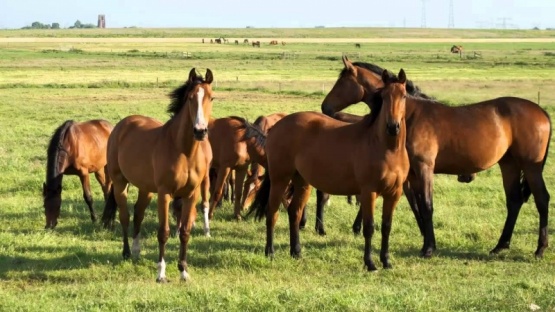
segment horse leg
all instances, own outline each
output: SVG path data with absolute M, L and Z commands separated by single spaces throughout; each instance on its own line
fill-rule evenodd
M 230 195 L 230 201 L 233 202 L 235 201 L 235 188 L 236 174 L 236 170 L 232 170 L 229 175 L 228 184 L 228 185 L 231 190 L 230 193 L 228 189 L 228 191 Z
M 101 186 L 101 187 L 103 191 L 104 199 L 107 200 L 109 193 L 111 185 L 111 181 L 110 177 L 106 173 L 106 167 L 104 167 L 104 168 L 94 173 L 96 179 Z
M 352 199 L 352 195 L 348 195 L 347 198 L 347 203 L 350 205 L 354 204 L 353 203 Z
M 373 192 L 363 189 L 360 196 L 361 204 L 360 208 L 362 216 L 363 222 L 363 234 L 365 239 L 364 254 L 364 263 L 368 271 L 373 271 L 377 270 L 377 269 L 371 258 L 371 242 L 373 234 L 375 229 L 374 224 L 374 212 L 377 193 Z
M 80 179 L 82 185 L 83 193 L 83 197 L 89 209 L 90 213 L 91 220 L 93 223 L 96 222 L 96 217 L 93 206 L 93 199 L 91 194 L 89 173 L 86 171 L 80 170 L 82 171 L 78 171 L 78 175 Z
M 324 207 L 328 201 L 330 195 L 319 190 L 317 190 L 316 194 L 317 198 L 316 205 L 316 220 L 315 229 L 318 234 L 322 236 L 326 235 L 326 233 L 324 225 Z
M 352 228 L 354 235 L 359 235 L 361 231 L 362 227 L 362 222 L 363 218 L 362 217 L 361 209 L 360 206 L 356 216 L 352 226 Z
M 241 220 L 241 203 L 243 188 L 244 181 L 247 174 L 248 166 L 240 167 L 235 169 L 234 193 L 234 216 L 237 220 Z
M 152 193 L 139 190 L 138 197 L 136 202 L 134 206 L 134 210 L 133 223 L 134 224 L 133 231 L 133 242 L 131 250 L 132 255 L 138 258 L 140 255 L 140 231 L 142 222 L 144 218 L 144 213 L 150 202 L 152 197 Z
M 207 237 L 211 237 L 210 233 L 209 220 L 209 208 L 210 180 L 208 174 L 208 170 L 207 173 L 205 177 L 201 183 L 200 190 L 202 205 L 204 221 L 204 235 Z M 193 220 L 193 228 L 194 226 L 194 222 L 195 218 Z
M 517 218 L 524 201 L 522 195 L 520 185 L 520 180 L 521 170 L 515 160 L 511 159 L 502 159 L 499 163 L 501 170 L 503 181 L 503 185 L 506 198 L 506 202 L 507 216 L 503 230 L 497 245 L 494 249 L 490 251 L 490 254 L 498 254 L 501 250 L 510 248 L 510 242 Z
M 218 171 L 216 182 L 213 193 L 211 195 L 210 202 L 209 215 L 209 219 L 213 219 L 214 213 L 216 206 L 221 199 L 224 185 L 225 180 L 226 181 L 231 169 L 228 167 L 220 166 L 219 170 Z
M 539 214 L 539 229 L 538 246 L 535 252 L 535 256 L 539 258 L 543 257 L 544 250 L 548 247 L 548 213 L 550 196 L 546 187 L 542 172 L 543 170 L 542 166 L 538 165 L 531 169 L 525 168 L 524 173 L 525 178 L 529 185 Z
M 196 210 L 195 206 L 198 199 L 199 192 L 195 191 L 189 198 L 184 198 L 183 202 L 181 218 L 181 226 L 179 229 L 179 234 L 180 244 L 178 264 L 178 269 L 180 272 L 181 280 L 187 281 L 190 277 L 187 271 L 188 268 L 187 263 L 187 248 L 191 233 L 192 227 L 196 214 L 195 210 Z
M 418 207 L 422 222 L 422 226 L 424 234 L 424 243 L 420 255 L 423 257 L 428 258 L 432 256 L 433 252 L 436 248 L 435 236 L 433 226 L 433 166 L 429 166 L 424 164 L 419 164 L 415 170 L 415 174 L 409 182 L 415 195 L 417 206 Z
M 400 192 L 391 196 L 384 196 L 383 205 L 382 225 L 381 228 L 382 239 L 380 255 L 380 261 L 382 262 L 384 269 L 393 268 L 389 260 L 389 238 L 391 230 L 393 214 L 397 204 L 400 198 L 402 193 Z
M 267 240 L 265 250 L 265 255 L 273 259 L 274 255 L 274 250 L 273 237 L 275 224 L 277 221 L 279 215 L 278 213 L 279 207 L 283 199 L 284 194 L 289 184 L 289 178 L 285 178 L 279 180 L 273 179 L 277 181 L 272 181 L 270 189 L 266 219 L 266 228 Z M 266 179 L 270 179 L 269 175 Z
M 298 173 L 293 177 L 294 194 L 288 209 L 290 237 L 290 255 L 294 258 L 301 258 L 301 249 L 299 233 L 300 223 L 307 202 L 310 196 L 311 187 Z
M 169 235 L 169 217 L 168 219 L 169 205 L 171 198 L 169 192 L 162 190 L 158 190 L 158 195 L 157 206 L 159 225 L 157 239 L 158 237 L 159 250 L 159 254 L 157 266 L 158 272 L 157 278 L 156 282 L 162 283 L 167 282 L 166 275 L 166 264 L 164 259 L 165 253 L 165 248 Z M 183 211 L 181 219 L 183 221 Z M 181 229 L 183 226 L 183 222 L 181 224 Z M 183 199 L 185 203 L 186 199 Z M 181 236 L 181 230 L 180 232 L 180 238 Z
M 114 193 L 114 197 L 118 208 L 118 212 L 120 221 L 122 227 L 123 245 L 123 249 L 122 254 L 124 259 L 130 258 L 131 254 L 128 239 L 128 231 L 130 218 L 127 206 L 127 183 L 123 184 L 114 183 L 113 187 Z
M 415 217 L 415 219 L 418 225 L 421 235 L 424 236 L 424 231 L 422 219 L 419 212 L 418 208 L 415 194 L 412 189 L 408 180 L 408 178 L 403 185 L 403 190 L 408 202 L 411 209 Z

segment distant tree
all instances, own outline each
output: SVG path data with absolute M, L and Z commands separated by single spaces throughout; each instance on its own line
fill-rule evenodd
M 51 28 L 54 29 L 60 29 L 60 24 L 55 22 L 56 23 L 52 23 Z
M 74 28 L 82 28 L 82 24 L 78 19 L 74 24 Z

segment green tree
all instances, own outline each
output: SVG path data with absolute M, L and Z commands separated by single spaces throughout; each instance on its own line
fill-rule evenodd
M 82 24 L 78 19 L 74 24 L 74 28 L 82 28 Z
M 55 22 L 54 24 L 53 22 L 51 28 L 54 29 L 60 29 L 60 24 Z

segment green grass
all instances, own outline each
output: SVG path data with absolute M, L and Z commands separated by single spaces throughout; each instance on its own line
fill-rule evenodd
M 372 62 L 396 72 L 401 68 L 426 92 L 454 106 L 509 94 L 537 101 L 539 90 L 543 107 L 555 117 L 555 96 L 552 91 L 555 60 L 548 52 L 555 51 L 554 43 L 465 44 L 466 51 L 482 51 L 482 59 L 472 60 L 449 54 L 447 44 L 429 43 L 376 44 L 366 50 L 356 50 L 350 43 L 292 44 L 277 49 L 193 44 L 147 44 L 105 43 L 92 44 L 12 43 L 0 46 L 0 311 L 75 311 L 170 311 L 212 310 L 225 311 L 323 311 L 529 311 L 532 303 L 547 311 L 555 309 L 555 255 L 550 246 L 541 261 L 532 257 L 537 244 L 538 215 L 532 201 L 523 206 L 515 229 L 511 249 L 498 256 L 487 255 L 497 242 L 505 220 L 506 208 L 498 166 L 478 174 L 477 180 L 470 184 L 458 184 L 454 176 L 437 175 L 435 181 L 435 227 L 439 250 L 431 260 L 417 257 L 422 241 L 406 200 L 402 199 L 395 214 L 390 246 L 393 269 L 368 273 L 362 268 L 363 238 L 351 235 L 350 227 L 357 210 L 335 195 L 326 211 L 327 237 L 319 237 L 314 231 L 314 196 L 308 203 L 309 224 L 301 234 L 303 259 L 290 259 L 287 215 L 282 210 L 276 229 L 276 256 L 272 262 L 264 256 L 265 224 L 252 221 L 232 222 L 232 206 L 226 202 L 211 225 L 213 238 L 204 238 L 200 219 L 190 243 L 188 263 L 192 282 L 180 283 L 176 262 L 179 243 L 175 235 L 169 238 L 167 254 L 169 285 L 156 285 L 157 227 L 155 200 L 149 207 L 141 234 L 143 238 L 142 259 L 124 262 L 121 257 L 121 231 L 118 224 L 113 232 L 91 223 L 77 177 L 65 177 L 61 217 L 55 231 L 45 231 L 41 194 L 45 173 L 47 143 L 54 129 L 66 119 L 84 120 L 102 117 L 114 123 L 129 114 L 142 114 L 166 120 L 167 94 L 185 80 L 190 67 L 197 67 L 201 73 L 211 67 L 216 78 L 213 116 L 239 115 L 254 120 L 258 115 L 281 111 L 317 110 L 342 68 L 341 52 L 348 52 L 352 60 Z M 550 154 L 545 171 L 546 187 L 554 193 L 555 171 Z M 376 209 L 378 229 L 373 242 L 374 262 L 379 262 L 381 205 Z M 162 30 L 113 30 L 121 36 L 145 36 Z M 0 31 L 0 36 L 47 36 L 50 32 Z M 100 186 L 91 181 L 97 214 L 103 210 Z M 292 36 L 323 36 L 316 30 L 285 30 Z M 172 57 L 171 51 L 189 51 L 193 58 Z M 484 37 L 486 32 L 465 30 L 467 37 Z M 347 111 L 363 114 L 369 109 L 360 104 Z M 164 35 L 190 35 L 187 30 L 168 30 Z M 228 30 L 231 35 L 242 36 L 243 30 Z M 443 37 L 443 29 L 426 35 Z M 131 188 L 130 207 L 136 196 L 136 190 Z M 283 51 L 296 56 L 280 60 Z M 100 30 L 76 34 L 101 35 Z M 533 31 L 513 36 L 536 36 Z M 390 30 L 391 37 L 407 36 Z M 194 30 L 209 33 L 216 30 Z

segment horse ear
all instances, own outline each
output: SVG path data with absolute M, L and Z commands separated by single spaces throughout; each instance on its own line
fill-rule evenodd
M 384 85 L 389 83 L 390 77 L 389 73 L 384 69 L 381 76 L 382 80 L 384 84 Z
M 399 82 L 403 84 L 406 83 L 406 75 L 403 69 L 400 69 L 400 71 L 398 75 L 399 81 Z
M 194 68 L 192 68 L 189 74 L 188 81 L 186 82 L 190 83 L 196 80 L 197 78 L 196 69 Z
M 343 55 L 342 58 L 345 68 L 350 71 L 354 73 L 355 73 L 355 69 L 351 61 L 349 61 L 346 55 Z
M 213 75 L 211 70 L 209 69 L 207 69 L 205 77 L 205 82 L 209 84 L 211 84 L 213 81 Z

